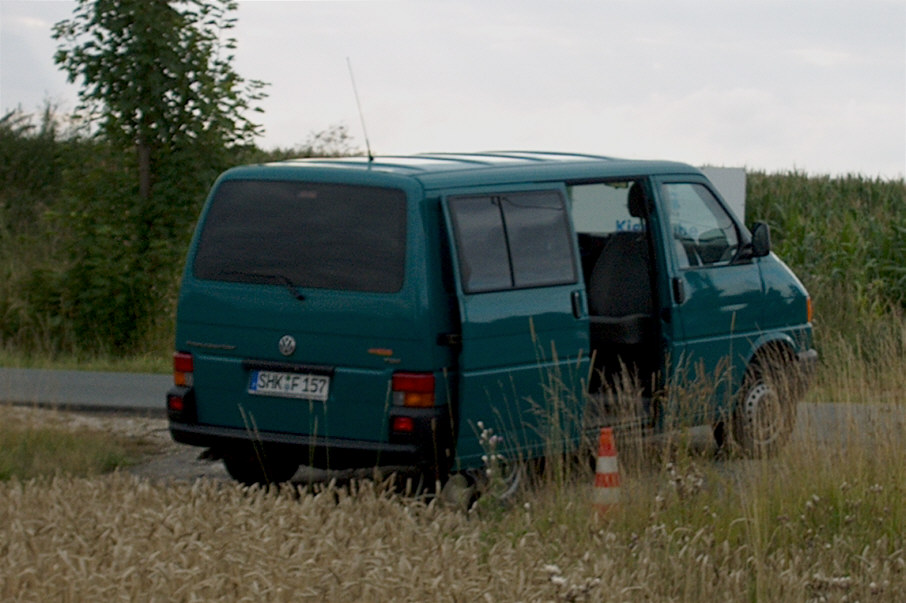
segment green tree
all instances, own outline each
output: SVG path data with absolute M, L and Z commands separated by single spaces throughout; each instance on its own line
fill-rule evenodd
M 116 146 L 136 149 L 139 175 L 139 194 L 142 199 L 150 198 L 157 166 L 166 154 L 193 147 L 220 148 L 250 143 L 262 128 L 245 115 L 250 110 L 261 110 L 253 105 L 264 97 L 263 82 L 241 78 L 231 67 L 236 39 L 225 35 L 236 23 L 231 14 L 238 6 L 234 0 L 80 0 L 73 16 L 54 25 L 53 37 L 60 42 L 54 59 L 67 73 L 70 82 L 81 81 L 80 100 L 89 120 L 98 122 L 105 137 Z
M 232 67 L 235 39 L 229 36 L 237 3 L 231 0 L 79 0 L 72 17 L 54 25 L 53 37 L 59 42 L 54 61 L 80 86 L 80 116 L 91 124 L 98 143 L 95 155 L 69 169 L 64 178 L 64 198 L 54 213 L 66 242 L 67 256 L 62 263 L 58 304 L 74 339 L 95 350 L 116 351 L 135 348 L 146 335 L 161 331 L 160 318 L 171 316 L 183 253 L 206 190 L 237 152 L 250 146 L 262 128 L 248 117 L 264 95 L 262 82 L 241 78 Z

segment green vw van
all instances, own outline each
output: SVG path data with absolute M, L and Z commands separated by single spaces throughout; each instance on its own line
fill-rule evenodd
M 767 225 L 746 230 L 702 172 L 686 164 L 561 153 L 497 152 L 476 154 L 429 154 L 399 157 L 296 160 L 230 169 L 217 180 L 202 212 L 189 251 L 178 304 L 173 387 L 166 395 L 170 430 L 175 441 L 210 449 L 235 479 L 248 483 L 289 481 L 300 465 L 334 469 L 389 467 L 411 470 L 433 481 L 480 469 L 490 444 L 505 458 L 532 459 L 577 446 L 583 436 L 605 425 L 635 425 L 651 431 L 668 428 L 671 413 L 694 423 L 710 425 L 751 454 L 772 453 L 792 431 L 796 405 L 818 354 L 812 349 L 811 302 L 799 279 L 771 252 Z M 704 375 L 714 383 L 693 404 L 680 407 L 678 391 Z M 636 386 L 630 405 L 614 392 L 627 382 Z

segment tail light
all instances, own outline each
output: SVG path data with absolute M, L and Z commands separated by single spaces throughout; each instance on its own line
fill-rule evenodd
M 193 373 L 194 367 L 193 358 L 190 353 L 182 352 L 175 352 L 173 356 L 173 370 L 174 384 L 180 386 L 191 387 L 193 384 Z
M 398 416 L 393 418 L 391 425 L 391 432 L 398 434 L 412 434 L 415 430 L 415 421 L 412 417 L 404 416 Z
M 392 381 L 393 404 L 398 406 L 422 408 L 433 407 L 435 402 L 435 378 L 433 373 L 401 373 L 393 374 Z
M 167 408 L 170 413 L 183 413 L 185 410 L 185 398 L 179 394 L 171 393 L 167 395 Z

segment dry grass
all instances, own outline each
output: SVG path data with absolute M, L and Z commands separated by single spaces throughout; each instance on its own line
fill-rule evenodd
M 0 480 L 14 478 L 23 479 L 56 474 L 88 476 L 101 474 L 136 462 L 156 446 L 141 429 L 141 419 L 117 420 L 118 430 L 109 429 L 113 417 L 102 417 L 64 413 L 32 408 L 0 405 Z M 127 423 L 132 428 L 124 432 L 122 427 Z
M 818 325 L 825 330 L 824 338 L 828 344 L 827 348 L 820 348 L 821 366 L 809 398 L 816 401 L 863 402 L 879 402 L 902 403 L 906 392 L 906 371 L 902 370 L 906 362 L 906 314 L 902 311 L 890 311 L 875 327 L 876 332 L 869 337 L 853 337 L 848 339 L 824 325 Z M 877 356 L 869 361 L 865 360 L 867 355 Z
M 576 470 L 569 481 L 539 486 L 506 507 L 483 506 L 469 514 L 395 495 L 386 488 L 365 482 L 342 488 L 264 490 L 205 480 L 188 483 L 160 483 L 119 473 L 94 478 L 58 477 L 0 483 L 0 600 L 60 600 L 409 601 L 744 600 L 775 601 L 900 601 L 906 591 L 906 454 L 901 444 L 905 435 L 902 406 L 870 418 L 845 416 L 836 432 L 807 423 L 779 458 L 766 461 L 718 461 L 682 446 L 666 448 L 670 453 L 625 460 L 623 502 L 603 519 L 591 511 L 589 475 Z
M 715 459 L 711 448 L 693 445 L 696 437 L 682 430 L 656 448 L 618 441 L 623 484 L 621 504 L 604 518 L 594 513 L 591 501 L 593 476 L 587 467 L 556 463 L 552 474 L 504 505 L 487 498 L 468 513 L 401 496 L 384 486 L 361 481 L 348 487 L 250 489 L 220 480 L 156 481 L 119 472 L 86 478 L 66 474 L 0 481 L 0 600 L 25 601 L 149 600 L 154 601 L 637 601 L 901 601 L 906 599 L 906 407 L 901 395 L 885 405 L 872 404 L 876 391 L 853 371 L 845 371 L 847 388 L 862 404 L 805 405 L 794 437 L 776 458 L 767 460 Z M 61 433 L 111 431 L 102 419 L 43 413 L 40 419 L 26 409 L 0 409 L 0 424 L 55 429 Z M 139 420 L 125 432 L 141 441 L 148 436 Z
M 169 327 L 168 341 L 147 346 L 151 351 L 130 356 L 118 356 L 87 352 L 80 354 L 48 353 L 25 355 L 8 342 L 0 346 L 0 366 L 7 368 L 15 368 L 94 371 L 169 374 L 172 370 L 172 327 Z

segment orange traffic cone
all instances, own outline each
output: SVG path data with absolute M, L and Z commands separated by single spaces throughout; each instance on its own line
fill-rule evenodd
M 605 514 L 618 504 L 620 496 L 620 478 L 617 457 L 612 428 L 601 428 L 599 439 L 599 446 L 593 500 L 593 504 L 599 514 Z

